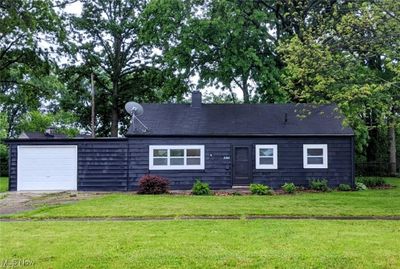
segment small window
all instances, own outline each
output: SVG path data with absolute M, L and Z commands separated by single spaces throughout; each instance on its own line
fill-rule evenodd
M 256 145 L 256 169 L 276 169 L 278 168 L 277 159 L 277 145 Z
M 328 168 L 328 160 L 327 145 L 325 144 L 307 144 L 303 145 L 303 162 L 304 168 Z
M 149 170 L 176 170 L 199 169 L 204 169 L 204 145 L 161 145 L 157 146 L 152 144 L 149 148 Z

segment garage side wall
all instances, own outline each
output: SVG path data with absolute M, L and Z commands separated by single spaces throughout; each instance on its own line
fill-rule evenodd
M 127 191 L 128 168 L 127 139 L 117 139 L 79 140 L 69 139 L 71 140 L 53 141 L 17 141 L 10 143 L 9 174 L 9 191 L 17 191 L 17 173 L 18 145 L 78 145 L 78 180 L 77 185 L 79 191 Z
M 17 189 L 17 145 L 13 144 L 12 143 L 9 147 L 9 190 L 12 191 L 16 191 Z

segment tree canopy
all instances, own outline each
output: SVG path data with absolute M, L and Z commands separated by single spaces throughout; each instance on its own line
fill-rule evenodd
M 139 102 L 183 102 L 187 93 L 195 89 L 205 90 L 212 93 L 204 99 L 215 102 L 252 103 L 336 103 L 346 118 L 346 123 L 356 131 L 357 161 L 375 161 L 392 163 L 391 171 L 395 171 L 400 123 L 400 2 L 395 0 L 276 0 L 234 1 L 228 0 L 78 0 L 5 0 L 0 3 L 0 108 L 2 129 L 6 137 L 16 137 L 22 130 L 42 129 L 49 124 L 59 125 L 60 130 L 72 128 L 71 134 L 90 131 L 91 111 L 91 75 L 94 79 L 96 111 L 96 135 L 101 136 L 122 136 L 128 125 L 128 118 L 123 109 L 124 103 L 131 100 Z M 80 3 L 79 12 L 67 13 L 67 6 Z

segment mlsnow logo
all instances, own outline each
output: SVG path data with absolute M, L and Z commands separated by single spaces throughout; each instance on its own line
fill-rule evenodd
M 3 268 L 14 268 L 31 266 L 35 263 L 31 260 L 27 259 L 5 259 L 0 261 L 0 267 Z

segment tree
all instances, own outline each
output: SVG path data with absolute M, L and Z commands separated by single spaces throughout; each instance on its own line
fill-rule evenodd
M 131 100 L 138 102 L 146 102 L 179 101 L 182 95 L 187 89 L 180 80 L 175 77 L 169 70 L 161 70 L 157 68 L 148 67 L 142 71 L 131 75 L 127 78 L 129 82 L 123 84 L 119 91 L 118 100 L 119 108 L 118 108 L 120 132 L 123 133 L 127 130 L 129 123 L 129 116 L 124 110 L 124 103 Z M 81 66 L 70 66 L 63 69 L 60 73 L 60 79 L 65 82 L 65 87 L 59 92 L 60 97 L 58 105 L 63 110 L 73 112 L 76 116 L 82 130 L 90 131 L 91 110 L 90 79 L 91 70 L 89 66 L 83 65 Z M 107 85 L 109 77 L 100 70 L 95 72 L 95 86 L 96 92 L 95 96 L 96 118 L 96 134 L 100 136 L 110 136 L 111 124 L 110 110 L 111 106 L 110 97 L 110 89 Z
M 301 39 L 296 36 L 281 46 L 281 52 L 287 65 L 284 77 L 286 88 L 290 93 L 293 99 L 302 102 L 336 102 L 349 119 L 350 123 L 355 129 L 359 154 L 363 152 L 373 131 L 389 127 L 390 161 L 392 165 L 391 173 L 395 172 L 396 160 L 395 130 L 399 123 L 399 105 L 400 99 L 398 66 L 400 24 L 398 18 L 400 14 L 400 6 L 396 1 L 388 0 L 380 0 L 372 3 L 368 1 L 360 2 L 342 16 L 339 23 L 333 24 L 327 29 L 325 24 L 319 31 L 305 32 Z M 368 158 L 373 158 L 374 152 L 368 152 Z M 374 144 L 369 142 L 369 147 Z
M 22 133 L 24 131 L 31 131 L 40 132 L 44 133 L 47 128 L 51 127 L 55 127 L 57 133 L 64 134 L 70 137 L 73 137 L 79 134 L 79 130 L 76 121 L 76 116 L 70 113 L 62 111 L 55 113 L 44 113 L 41 111 L 30 111 L 23 116 L 17 127 L 18 133 Z
M 71 47 L 71 53 L 77 52 L 83 63 L 77 65 L 80 69 L 79 75 L 67 81 L 68 85 L 79 83 L 90 77 L 90 73 L 94 73 L 98 92 L 97 109 L 105 113 L 100 114 L 102 133 L 107 134 L 109 129 L 112 136 L 118 136 L 118 126 L 125 113 L 123 109 L 123 104 L 131 99 L 138 101 L 152 101 L 157 100 L 156 96 L 163 96 L 156 90 L 165 89 L 169 96 L 181 96 L 187 89 L 167 70 L 162 70 L 155 66 L 152 61 L 153 52 L 150 47 L 141 43 L 141 32 L 144 22 L 141 15 L 147 4 L 146 0 L 120 0 L 114 1 L 104 0 L 88 1 L 90 0 L 81 1 L 83 5 L 82 15 L 70 17 L 71 23 L 70 36 L 74 39 L 74 43 Z M 84 86 L 76 89 L 87 94 Z M 176 89 L 171 92 L 171 87 Z M 71 67 L 72 71 L 77 68 Z
M 152 1 L 146 11 L 147 21 L 146 26 L 147 36 L 152 43 L 157 45 L 161 55 L 187 79 L 197 74 L 199 75 L 199 88 L 209 85 L 232 92 L 233 88 L 238 88 L 243 92 L 244 103 L 249 103 L 255 95 L 256 100 L 272 102 L 281 101 L 285 98 L 278 86 L 279 71 L 276 65 L 276 55 L 274 51 L 274 43 L 265 38 L 270 35 L 268 25 L 271 19 L 271 14 L 262 12 L 256 9 L 257 4 L 253 1 L 233 1 L 220 0 L 216 1 L 190 1 L 183 3 L 179 1 Z
M 53 45 L 64 38 L 60 20 L 53 8 L 51 0 L 38 0 L 34 1 L 16 0 L 4 0 L 0 5 L 0 111 L 6 113 L 7 117 L 7 136 L 16 136 L 15 127 L 22 115 L 32 109 L 36 109 L 41 106 L 41 100 L 51 98 L 57 85 L 56 78 L 52 72 L 53 68 L 49 55 L 57 49 Z M 43 41 L 46 40 L 48 47 L 44 48 Z

